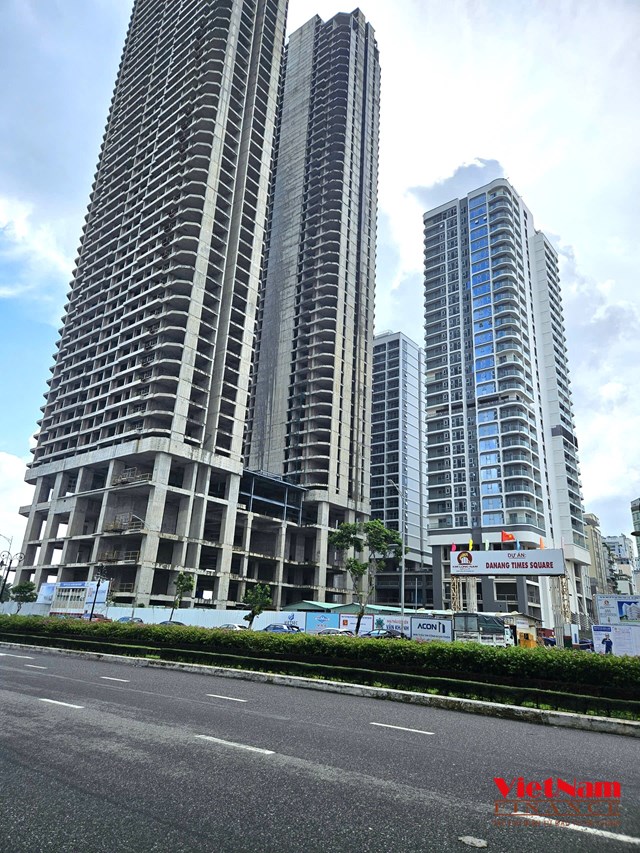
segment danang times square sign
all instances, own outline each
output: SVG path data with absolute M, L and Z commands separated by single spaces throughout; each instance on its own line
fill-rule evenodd
M 510 551 L 494 550 L 474 551 L 464 550 L 453 552 L 451 556 L 451 575 L 482 576 L 490 575 L 511 576 L 534 575 L 563 576 L 565 569 L 564 557 L 562 549 L 531 549 L 533 550 Z

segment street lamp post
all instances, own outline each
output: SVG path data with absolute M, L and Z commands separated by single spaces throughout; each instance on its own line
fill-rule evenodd
M 401 620 L 402 630 L 404 630 L 405 602 L 405 557 L 406 535 L 406 521 L 405 514 L 406 510 L 405 501 L 405 493 L 404 489 L 401 490 L 397 483 L 388 477 L 388 482 L 392 485 L 398 494 L 400 501 L 402 522 L 401 527 L 402 555 L 401 553 L 401 580 L 400 598 Z
M 0 552 L 0 571 L 4 571 L 2 583 L 0 587 L 0 602 L 1 602 L 7 582 L 9 574 L 13 568 L 17 568 L 24 559 L 24 553 L 17 553 L 12 555 L 9 551 Z
M 107 576 L 105 572 L 105 566 L 102 564 L 97 564 L 93 575 L 93 579 L 97 580 L 97 584 L 94 595 L 90 614 L 89 621 L 92 621 L 99 590 L 101 583 L 105 580 L 107 580 Z

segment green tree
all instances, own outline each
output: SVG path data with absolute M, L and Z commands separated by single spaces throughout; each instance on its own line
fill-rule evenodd
M 266 584 L 256 584 L 256 586 L 246 592 L 243 598 L 243 603 L 249 607 L 251 611 L 242 618 L 249 623 L 248 627 L 251 629 L 256 616 L 260 615 L 266 608 L 272 605 L 272 597 L 270 585 Z
M 7 582 L 2 592 L 2 595 L 0 599 L 0 603 L 6 602 L 10 600 L 11 584 Z
M 362 523 L 344 523 L 336 530 L 329 533 L 328 542 L 338 551 L 343 553 L 352 550 L 359 555 L 366 549 L 368 553 L 368 560 L 364 561 L 355 556 L 349 557 L 343 562 L 352 581 L 355 599 L 359 607 L 357 615 L 356 635 L 360 628 L 361 621 L 374 589 L 374 576 L 376 571 L 384 565 L 386 560 L 390 558 L 399 559 L 402 555 L 402 541 L 398 532 L 388 529 L 378 519 Z
M 190 594 L 194 587 L 194 579 L 192 574 L 180 571 L 177 576 L 175 583 L 175 592 L 174 599 L 169 621 L 171 621 L 176 607 L 179 607 L 184 596 Z
M 17 613 L 19 612 L 23 604 L 35 602 L 37 598 L 37 591 L 34 583 L 30 581 L 26 581 L 12 587 L 10 593 L 11 600 L 15 601 L 17 604 Z

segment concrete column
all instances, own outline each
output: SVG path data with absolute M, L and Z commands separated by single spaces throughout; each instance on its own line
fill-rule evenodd
M 481 579 L 481 584 L 483 604 L 483 610 L 486 612 L 498 612 L 499 608 L 495 596 L 495 589 L 494 580 L 490 577 L 484 575 Z
M 277 561 L 275 576 L 275 588 L 274 605 L 276 610 L 280 610 L 282 605 L 282 600 L 283 566 L 286 536 L 286 522 L 283 522 L 278 531 L 275 550 Z
M 233 544 L 235 532 L 236 516 L 240 485 L 240 476 L 236 474 L 230 474 L 228 479 L 227 492 L 227 505 L 223 515 L 220 534 L 221 546 L 218 567 L 218 594 L 215 600 L 216 607 L 226 607 L 229 594 L 230 575 L 233 552 Z
M 526 576 L 517 576 L 516 579 L 518 606 L 519 611 L 524 614 L 529 614 L 528 604 L 528 600 L 526 580 Z
M 328 552 L 329 514 L 329 506 L 328 502 L 323 502 L 318 505 L 318 527 L 316 531 L 315 554 L 315 561 L 318 566 L 316 583 L 319 587 L 318 594 L 318 601 L 322 602 L 326 601 L 327 570 Z
M 433 571 L 433 603 L 434 609 L 439 610 L 444 609 L 444 569 L 442 563 L 442 546 L 436 544 L 432 549 Z

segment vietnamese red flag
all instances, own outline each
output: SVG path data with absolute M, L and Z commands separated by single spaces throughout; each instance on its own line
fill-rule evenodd
M 503 531 L 501 533 L 501 541 L 504 542 L 516 542 L 515 535 L 514 535 L 510 533 Z

